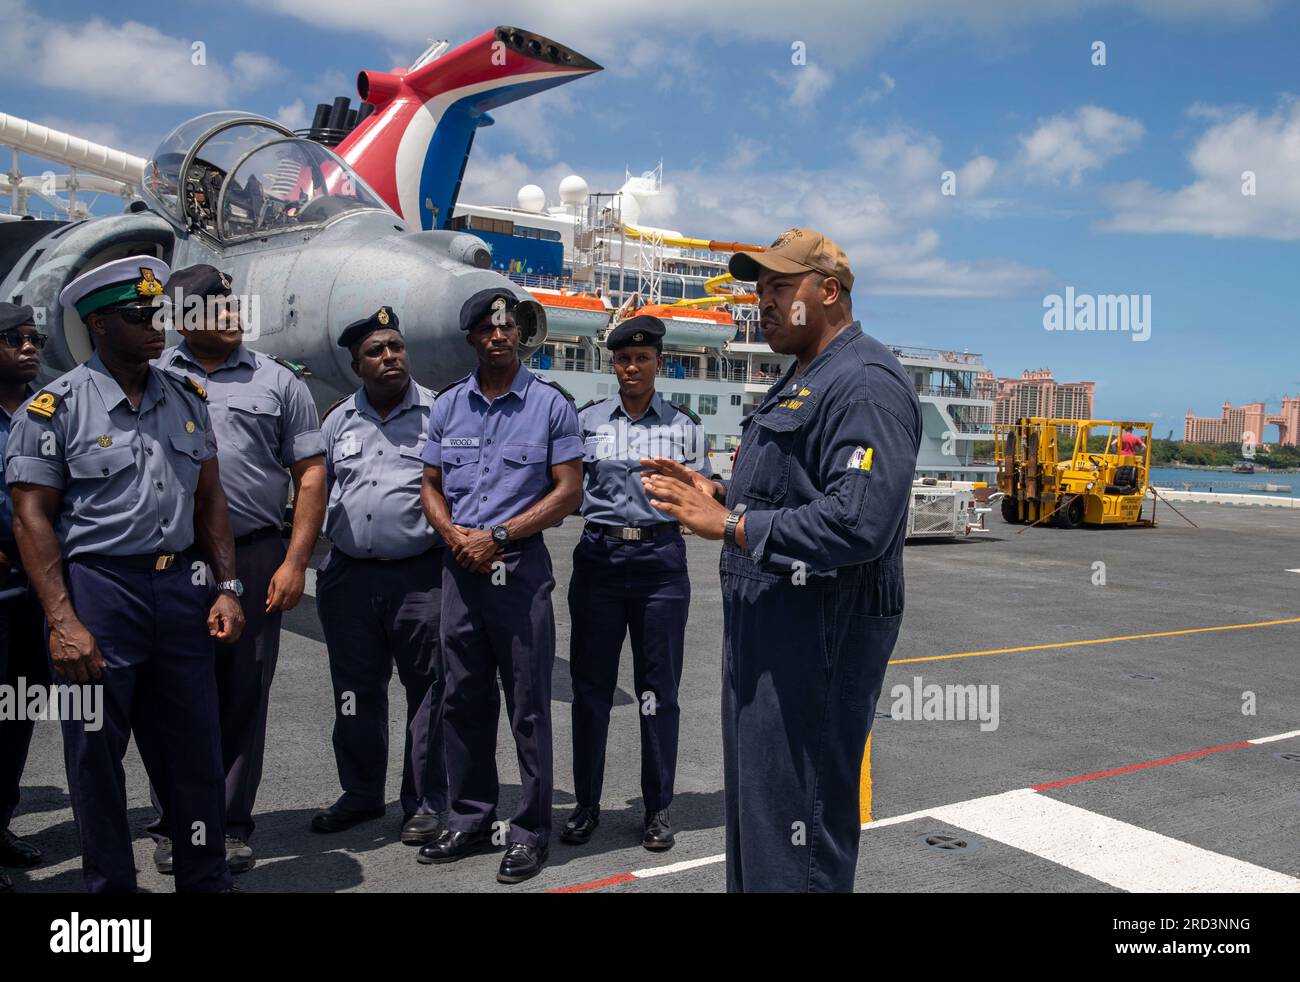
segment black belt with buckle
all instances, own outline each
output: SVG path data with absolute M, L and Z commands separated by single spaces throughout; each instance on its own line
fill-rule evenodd
M 237 546 L 245 546 L 266 537 L 281 535 L 281 528 L 274 526 L 268 526 L 234 537 L 234 544 Z
M 82 554 L 70 557 L 70 561 L 112 564 L 134 569 L 163 572 L 187 561 L 190 555 L 190 549 L 179 552 L 167 553 L 154 553 L 130 555 Z
M 607 538 L 623 541 L 641 541 L 650 540 L 670 534 L 680 534 L 680 525 L 675 522 L 658 523 L 644 526 L 626 526 L 606 525 L 587 521 L 585 528 Z

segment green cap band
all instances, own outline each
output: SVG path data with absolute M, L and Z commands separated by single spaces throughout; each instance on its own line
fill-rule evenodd
M 134 280 L 129 282 L 114 284 L 101 288 L 88 294 L 75 304 L 75 309 L 83 319 L 89 314 L 111 305 L 125 300 L 138 299 L 153 299 L 149 297 L 142 297 L 137 288 L 139 280 Z

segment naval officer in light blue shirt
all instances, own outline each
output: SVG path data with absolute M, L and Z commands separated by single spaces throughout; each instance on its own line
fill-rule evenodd
M 173 272 L 166 286 L 180 343 L 164 351 L 157 366 L 192 377 L 205 388 L 235 542 L 237 575 L 244 587 L 245 628 L 237 644 L 217 646 L 217 670 L 223 763 L 226 775 L 226 850 L 231 873 L 247 872 L 256 862 L 250 840 L 254 829 L 253 810 L 262 773 L 271 685 L 278 660 L 282 612 L 296 607 L 304 591 L 306 570 L 321 529 L 325 500 L 324 446 L 316 406 L 301 376 L 302 368 L 255 351 L 244 345 L 246 323 L 231 277 L 210 265 L 200 264 Z M 155 796 L 158 818 L 150 830 L 158 842 L 153 860 L 160 872 L 171 873 L 173 847 L 165 831 L 170 825 Z M 291 480 L 294 488 L 293 530 L 287 549 L 283 529 Z
M 583 406 L 578 419 L 584 442 L 584 494 L 581 512 L 586 524 L 575 550 L 568 596 L 572 627 L 570 657 L 576 807 L 560 835 L 567 844 L 587 843 L 599 823 L 608 728 L 623 641 L 630 634 L 637 702 L 653 711 L 640 712 L 643 819 L 642 846 L 653 851 L 667 850 L 675 843 L 668 809 L 673 796 L 680 715 L 678 697 L 690 596 L 685 544 L 677 522 L 652 507 L 641 482 L 643 458 L 670 458 L 709 478 L 707 435 L 699 417 L 687 407 L 668 402 L 655 390 L 655 378 L 662 365 L 663 321 L 642 314 L 619 323 L 606 338 L 620 390 L 615 396 Z
M 352 366 L 363 386 L 327 411 L 323 424 L 329 491 L 325 532 L 333 545 L 317 578 L 317 605 L 328 649 L 336 706 L 333 743 L 343 796 L 312 818 L 313 832 L 334 833 L 384 814 L 389 728 L 388 687 L 394 663 L 406 694 L 407 722 L 400 795 L 402 807 L 401 841 L 412 846 L 428 843 L 441 831 L 446 802 L 446 768 L 440 716 L 443 687 L 440 644 L 442 541 L 426 520 L 419 503 L 423 466 L 421 458 L 433 393 L 413 380 L 396 311 L 385 306 L 344 328 L 337 343 L 352 352 Z
M 231 886 L 224 848 L 224 800 L 213 642 L 235 643 L 244 625 L 233 543 L 204 388 L 193 380 L 149 365 L 164 350 L 162 295 L 170 270 L 155 257 L 135 255 L 84 272 L 64 288 L 59 301 L 86 323 L 96 350 L 87 363 L 56 379 L 26 403 L 16 416 L 6 451 L 6 474 L 14 499 L 15 531 L 23 562 L 46 613 L 52 668 L 71 683 L 102 683 L 104 714 L 98 726 L 85 719 L 62 720 L 69 789 L 82 848 L 84 884 L 89 892 L 133 892 L 137 886 L 122 761 L 132 735 L 172 823 L 177 891 L 214 892 Z
M 519 883 L 539 873 L 548 857 L 553 787 L 550 692 L 555 643 L 552 565 L 541 532 L 575 511 L 579 504 L 582 448 L 572 398 L 556 384 L 528 370 L 518 359 L 519 345 L 527 340 L 517 316 L 520 302 L 509 289 L 488 289 L 475 294 L 462 306 L 461 327 L 478 357 L 479 369 L 440 392 L 430 415 L 423 494 L 424 512 L 448 543 L 444 577 L 443 637 L 448 675 L 444 710 L 451 809 L 447 832 L 420 852 L 422 863 L 451 862 L 490 845 L 499 789 L 496 762 L 498 674 L 504 685 L 523 786 L 497 877 L 501 883 Z

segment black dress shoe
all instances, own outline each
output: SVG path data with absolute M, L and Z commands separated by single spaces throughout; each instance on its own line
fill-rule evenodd
M 402 843 L 409 845 L 422 845 L 434 842 L 440 835 L 444 827 L 443 819 L 437 814 L 419 814 L 408 816 L 402 825 L 400 837 Z
M 502 859 L 497 876 L 498 882 L 510 884 L 522 882 L 535 876 L 542 870 L 548 855 L 547 847 L 536 847 L 518 843 L 510 845 Z
M 42 857 L 41 851 L 25 840 L 19 837 L 6 828 L 0 834 L 0 866 L 10 868 L 27 868 L 40 864 Z
M 440 864 L 453 862 L 489 847 L 491 843 L 491 833 L 489 827 L 479 832 L 469 832 L 455 831 L 445 828 L 434 841 L 421 847 L 417 859 L 421 864 Z
M 15 893 L 15 887 L 10 877 L 6 874 L 0 872 L 0 894 Z
M 337 803 L 315 814 L 311 821 L 311 831 L 324 834 L 345 831 L 361 823 L 383 817 L 386 811 L 383 806 L 358 811 L 342 808 Z
M 668 810 L 664 809 L 656 812 L 647 811 L 645 817 L 645 831 L 642 844 L 646 849 L 653 851 L 665 851 L 672 848 L 675 842 L 674 834 L 671 829 Z
M 561 840 L 568 844 L 584 844 L 588 842 L 599 824 L 600 808 L 598 804 L 591 806 L 578 806 L 566 823 L 561 833 Z

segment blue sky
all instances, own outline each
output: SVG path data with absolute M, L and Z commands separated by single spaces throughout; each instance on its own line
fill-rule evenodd
M 463 41 L 501 22 L 545 33 L 599 61 L 607 70 L 501 111 L 476 142 L 461 200 L 510 204 L 523 183 L 538 183 L 553 196 L 560 177 L 577 172 L 604 190 L 664 159 L 666 191 L 646 221 L 695 235 L 766 242 L 791 224 L 821 228 L 845 245 L 856 270 L 855 308 L 869 331 L 890 342 L 979 351 L 999 376 L 1046 365 L 1063 380 L 1095 379 L 1099 415 L 1155 419 L 1157 433 L 1180 432 L 1185 411 L 1217 415 L 1219 405 L 1300 394 L 1300 320 L 1293 287 L 1300 264 L 1300 4 L 1263 0 L 1062 0 L 809 2 L 794 10 L 774 0 L 602 4 L 500 2 L 490 7 L 411 0 L 274 0 L 230 5 L 115 3 L 107 16 L 90 4 L 0 0 L 0 109 L 146 156 L 162 134 L 191 114 L 243 107 L 303 126 L 316 102 L 354 92 L 355 71 L 408 64 L 433 37 Z M 1056 333 L 1042 328 L 1044 298 L 1069 286 L 1079 293 L 1150 295 L 1150 340 L 1135 343 L 1124 333 Z M 1241 172 L 1256 173 L 1256 195 L 1241 195 Z M 191 43 L 207 47 L 207 65 L 190 65 Z M 943 171 L 956 173 L 956 195 L 940 194 Z M 1092 65 L 1094 41 L 1106 43 L 1106 65 Z M 805 64 L 791 64 L 796 41 L 805 48 Z

